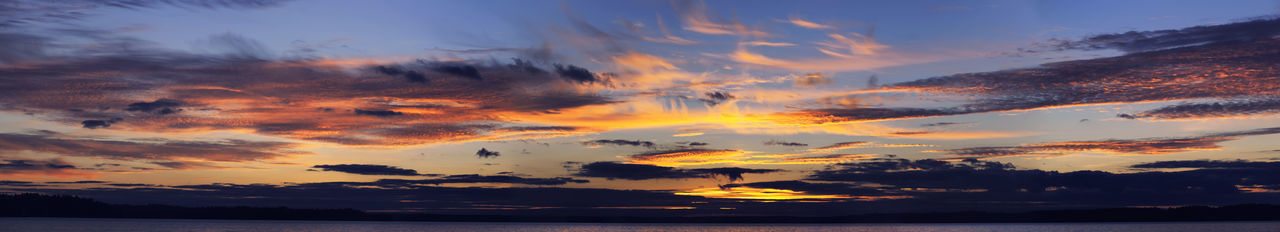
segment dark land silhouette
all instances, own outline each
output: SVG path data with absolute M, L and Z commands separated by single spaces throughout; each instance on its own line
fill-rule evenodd
M 1172 208 L 1117 208 L 1078 210 L 1054 210 L 1013 213 L 969 212 L 896 213 L 890 214 L 865 214 L 829 217 L 724 216 L 668 217 L 588 216 L 477 215 L 414 214 L 410 213 L 371 213 L 353 209 L 296 209 L 281 207 L 190 207 L 163 205 L 135 205 L 109 204 L 86 198 L 66 195 L 22 194 L 0 194 L 0 216 L 7 217 L 131 218 L 181 219 L 298 220 L 398 221 L 512 222 L 596 222 L 619 223 L 991 223 L 1014 222 L 1144 222 L 1167 221 L 1235 221 L 1280 220 L 1280 205 L 1249 204 L 1216 207 L 1204 206 L 1191 206 Z

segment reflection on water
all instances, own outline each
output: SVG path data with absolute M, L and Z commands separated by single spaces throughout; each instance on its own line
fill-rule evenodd
M 1163 223 L 1022 223 L 1000 224 L 752 224 L 748 225 L 726 224 L 604 224 L 582 223 L 496 223 L 422 222 L 359 222 L 337 221 L 260 221 L 238 220 L 184 220 L 162 219 L 86 219 L 64 218 L 0 218 L 0 231 L 35 231 L 50 232 L 73 231 L 165 231 L 218 232 L 229 231 L 246 232 L 269 231 L 465 231 L 689 231 L 731 231 L 754 232 L 779 231 L 925 231 L 969 232 L 974 231 L 1091 231 L 1095 232 L 1118 231 L 1230 231 L 1234 232 L 1275 231 L 1280 227 L 1280 222 L 1185 222 Z

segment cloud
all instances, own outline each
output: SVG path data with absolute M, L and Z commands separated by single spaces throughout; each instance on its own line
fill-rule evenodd
M 779 42 L 759 41 L 750 41 L 748 42 L 744 42 L 740 43 L 741 45 L 752 46 L 758 46 L 779 47 L 789 47 L 794 46 L 797 44 L 783 42 Z
M 843 142 L 817 148 L 809 149 L 811 151 L 818 152 L 833 151 L 854 148 L 867 147 L 865 146 L 870 145 L 870 142 L 862 141 L 854 141 L 852 142 Z
M 833 41 L 818 42 L 817 44 L 823 47 L 818 49 L 822 53 L 832 56 L 845 58 L 849 58 L 861 55 L 873 56 L 878 55 L 884 50 L 889 48 L 889 47 L 876 41 L 871 37 L 856 33 L 851 33 L 847 36 L 833 33 L 828 35 Z
M 51 54 L 92 54 L 88 55 L 48 55 L 40 62 L 0 66 L 0 110 L 24 112 L 91 129 L 152 132 L 243 131 L 269 136 L 352 145 L 398 146 L 461 141 L 519 139 L 529 136 L 558 136 L 581 133 L 576 131 L 534 132 L 498 130 L 517 123 L 510 119 L 537 116 L 585 106 L 614 104 L 620 101 L 590 90 L 582 76 L 567 78 L 520 59 L 511 64 L 492 61 L 419 61 L 400 63 L 365 60 L 335 60 L 307 57 L 271 58 L 186 53 L 159 49 L 145 41 L 120 36 L 113 32 L 91 31 L 73 35 L 56 35 L 55 38 L 80 38 L 106 45 L 98 46 L 78 46 L 76 50 Z M 560 65 L 565 74 L 592 73 L 578 66 Z M 332 109 L 360 109 L 355 113 L 340 114 Z M 127 51 L 111 48 L 130 47 Z
M 138 102 L 129 104 L 125 110 L 128 111 L 137 111 L 149 113 L 155 112 L 153 113 L 162 115 L 176 113 L 183 110 L 175 108 L 184 104 L 183 102 L 177 100 L 167 99 L 159 99 L 151 102 Z
M 755 169 L 734 167 L 712 168 L 688 169 L 642 164 L 633 164 L 613 162 L 594 162 L 575 167 L 570 167 L 575 171 L 574 176 L 632 180 L 667 179 L 708 178 L 712 179 L 721 178 L 726 178 L 730 183 L 742 180 L 744 174 L 760 174 L 780 172 L 783 170 L 777 169 Z
M 1169 120 L 1194 119 L 1204 119 L 1221 118 L 1240 117 L 1252 115 L 1264 115 L 1280 113 L 1280 98 L 1268 98 L 1264 99 L 1252 99 L 1236 101 L 1205 103 L 1182 103 L 1150 110 L 1134 114 L 1119 114 L 1117 117 L 1129 119 L 1146 119 Z
M 81 177 L 92 176 L 92 174 L 87 172 L 81 171 L 74 165 L 67 162 L 61 159 L 35 160 L 10 159 L 2 161 L 5 163 L 0 163 L 0 176 L 43 176 L 66 177 Z
M 429 68 L 433 71 L 444 74 L 476 80 L 481 80 L 482 78 L 479 70 L 474 66 L 465 63 L 445 62 L 438 62 L 440 63 L 435 63 Z
M 831 155 L 827 155 L 811 157 L 791 157 L 785 158 L 780 161 L 773 163 L 776 164 L 801 164 L 824 163 L 839 163 L 860 160 L 870 159 L 876 156 L 873 154 L 833 154 Z
M 712 106 L 723 103 L 730 100 L 736 99 L 735 96 L 727 92 L 713 91 L 715 92 L 708 92 L 704 94 L 706 98 L 700 98 L 699 100 L 707 104 Z
M 806 87 L 812 87 L 832 84 L 833 82 L 832 80 L 821 73 L 808 73 L 801 76 L 796 76 L 796 78 L 793 82 L 793 86 Z
M 238 10 L 268 8 L 281 5 L 289 0 L 224 0 L 202 1 L 35 1 L 21 0 L 13 2 L 0 9 L 0 28 L 11 27 L 40 23 L 66 23 L 83 19 L 93 14 L 87 13 L 100 8 L 116 8 L 132 10 L 138 10 L 147 8 L 176 7 L 187 9 L 205 9 L 209 10 L 226 9 L 233 9 Z
M 1145 169 L 1171 169 L 1184 168 L 1207 169 L 1280 169 L 1280 162 L 1251 161 L 1243 160 L 1179 160 L 1175 161 L 1161 161 L 1131 165 L 1130 168 Z
M 678 166 L 707 164 L 724 163 L 733 163 L 738 160 L 740 156 L 749 153 L 738 150 L 722 150 L 700 149 L 678 149 L 676 150 L 669 150 L 657 151 L 626 156 L 628 164 L 643 164 L 663 166 Z
M 1196 161 L 1159 162 L 1134 166 L 1165 167 L 1200 167 L 1231 166 L 1235 168 L 1208 168 L 1174 172 L 1152 172 L 1114 173 L 1099 171 L 1082 171 L 1064 172 L 1037 170 L 1020 170 L 1009 164 L 974 160 L 951 162 L 932 160 L 879 159 L 869 162 L 835 164 L 832 169 L 817 171 L 807 180 L 872 184 L 863 186 L 888 186 L 879 190 L 911 195 L 920 202 L 933 202 L 937 204 L 974 204 L 1000 198 L 1005 203 L 1024 205 L 1033 202 L 1039 205 L 1093 204 L 1098 205 L 1140 205 L 1158 202 L 1184 204 L 1195 202 L 1248 202 L 1264 196 L 1242 190 L 1249 186 L 1271 186 L 1280 183 L 1280 179 L 1272 178 L 1280 169 L 1271 164 L 1247 164 L 1237 161 L 1230 164 Z
M 1039 46 L 1059 50 L 1088 50 L 1115 49 L 1126 52 L 1140 52 L 1206 44 L 1211 44 L 1255 41 L 1260 40 L 1267 40 L 1280 35 L 1280 18 L 1268 17 L 1247 21 L 1205 26 L 1198 26 L 1174 30 L 1140 31 L 1131 31 L 1123 33 L 1095 35 L 1079 40 L 1054 40 Z
M 81 122 L 83 128 L 93 129 L 102 128 L 106 128 L 112 126 L 110 125 L 124 119 L 120 118 L 114 118 L 109 120 L 85 120 Z
M 388 110 L 371 110 L 353 109 L 354 113 L 357 115 L 364 115 L 382 117 L 387 117 L 404 115 L 405 113 Z
M 312 167 L 325 171 L 330 171 L 339 172 L 362 175 L 386 175 L 409 176 L 418 176 L 423 175 L 412 169 L 405 169 L 397 167 L 384 165 L 362 164 L 334 164 L 330 165 L 316 165 Z
M 1263 128 L 1252 130 L 1216 133 L 1206 135 L 1176 138 L 1118 139 L 1101 140 L 1089 141 L 1077 141 L 1028 144 L 1016 146 L 992 147 L 978 147 L 944 150 L 943 151 L 955 156 L 988 158 L 995 157 L 1032 155 L 1055 155 L 1082 152 L 1100 152 L 1118 154 L 1149 155 L 1157 155 L 1190 151 L 1195 150 L 1212 150 L 1221 149 L 1219 143 L 1238 139 L 1245 136 L 1267 135 L 1280 133 L 1280 128 Z
M 53 181 L 43 182 L 46 184 L 95 184 L 108 183 L 110 182 L 104 181 L 95 181 L 89 180 L 87 181 Z
M 571 80 L 579 82 L 595 82 L 601 80 L 597 76 L 588 70 L 587 69 L 571 65 L 555 65 L 555 70 L 560 76 L 565 78 Z
M 795 142 L 791 142 L 772 140 L 767 141 L 763 142 L 763 145 L 770 145 L 789 146 L 809 146 L 809 144 Z
M 27 181 L 18 181 L 0 180 L 0 186 L 5 186 L 26 187 L 34 187 L 47 186 L 42 184 L 37 184 L 33 182 Z
M 768 37 L 772 35 L 757 28 L 745 26 L 739 22 L 722 19 L 709 12 L 704 1 L 689 1 L 678 1 L 674 2 L 675 11 L 682 18 L 684 25 L 684 29 L 691 31 L 705 34 L 720 35 L 731 35 L 755 37 Z
M 399 67 L 391 66 L 386 66 L 378 65 L 371 68 L 375 71 L 382 74 L 394 76 L 403 76 L 407 80 L 411 82 L 422 83 L 426 83 L 430 80 L 423 74 L 417 71 L 410 70 L 408 71 L 403 70 Z
M 585 180 L 561 177 L 547 178 L 532 178 L 507 175 L 488 176 L 475 174 L 465 174 L 461 175 L 450 175 L 434 179 L 416 180 L 383 179 L 375 182 L 381 184 L 390 184 L 393 186 L 398 186 L 406 184 L 429 184 L 434 185 L 454 183 L 498 183 L 515 184 L 538 185 L 564 185 L 570 183 L 588 183 L 589 181 Z
M 959 125 L 976 124 L 973 122 L 940 122 L 936 123 L 929 123 L 919 125 L 922 127 L 937 127 L 948 126 Z
M 933 117 L 980 113 L 1026 110 L 1104 104 L 1148 102 L 1209 98 L 1272 98 L 1273 93 L 1280 91 L 1280 75 L 1269 68 L 1280 49 L 1280 40 L 1269 39 L 1245 42 L 1208 44 L 1111 57 L 1044 64 L 1037 67 L 978 73 L 969 73 L 923 79 L 884 86 L 872 92 L 893 91 L 975 99 L 963 105 L 932 108 L 875 108 L 857 107 L 812 109 L 772 114 L 774 122 L 794 124 L 816 124 L 849 123 Z M 1269 103 L 1259 103 L 1256 108 L 1242 108 L 1235 113 L 1268 113 Z
M 614 139 L 610 140 L 604 139 L 599 140 L 595 140 L 587 141 L 582 142 L 583 145 L 593 146 L 604 145 L 612 145 L 619 146 L 624 145 L 629 146 L 633 146 L 654 147 L 655 143 L 650 141 L 630 140 Z
M 497 157 L 501 155 L 499 152 L 486 150 L 485 148 L 482 148 L 475 153 L 476 156 L 480 158 L 488 158 Z
M 795 17 L 791 17 L 786 21 L 796 26 L 812 29 L 834 29 L 833 26 L 821 24 Z
M 153 138 L 125 140 L 110 138 L 80 137 L 50 132 L 25 134 L 9 133 L 0 133 L 0 151 L 14 152 L 27 151 L 71 156 L 92 157 L 104 159 L 127 160 L 179 161 L 183 160 L 229 162 L 239 162 L 274 159 L 309 154 L 309 152 L 293 150 L 298 144 L 283 142 L 235 140 L 217 140 L 209 141 L 177 140 Z

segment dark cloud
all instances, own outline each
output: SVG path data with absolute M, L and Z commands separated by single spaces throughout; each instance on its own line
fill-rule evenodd
M 1176 167 L 1206 167 L 1202 169 L 1176 172 L 1156 172 L 1114 173 L 1098 171 L 1082 171 L 1064 172 L 1037 170 L 1020 170 L 1009 164 L 974 160 L 951 162 L 932 160 L 879 159 L 864 163 L 833 164 L 832 169 L 817 171 L 808 180 L 874 184 L 865 186 L 891 186 L 880 190 L 893 190 L 914 196 L 914 200 L 923 202 L 934 201 L 948 204 L 966 201 L 1003 199 L 1006 203 L 1021 204 L 1032 203 L 1046 205 L 1092 204 L 1099 205 L 1139 205 L 1156 203 L 1171 204 L 1188 204 L 1194 202 L 1256 200 L 1255 195 L 1243 189 L 1250 186 L 1272 186 L 1280 183 L 1280 178 L 1274 178 L 1279 171 L 1273 164 L 1229 164 L 1234 168 L 1212 168 L 1222 163 L 1205 165 L 1203 161 L 1141 164 L 1137 166 Z
M 1086 141 L 1071 141 L 996 147 L 978 147 L 944 150 L 952 155 L 967 157 L 979 157 L 983 158 L 994 157 L 1028 155 L 1049 155 L 1088 151 L 1127 154 L 1156 155 L 1197 150 L 1220 149 L 1219 143 L 1238 139 L 1245 136 L 1266 135 L 1280 133 L 1280 128 L 1263 128 L 1252 130 L 1216 133 L 1199 136 L 1176 138 L 1117 139 Z
M 811 149 L 810 150 L 820 151 L 827 150 L 836 150 L 852 148 L 863 146 L 870 144 L 870 142 L 862 141 L 853 141 L 851 142 L 843 142 L 817 148 Z
M 33 182 L 27 181 L 16 181 L 4 180 L 0 180 L 0 186 L 4 186 L 25 187 L 34 187 L 47 186 L 42 184 L 37 184 Z
M 80 156 L 122 160 L 191 160 L 233 162 L 274 159 L 297 155 L 310 154 L 306 152 L 291 150 L 298 144 L 282 142 L 250 141 L 242 140 L 200 141 L 173 140 L 156 138 L 132 140 L 127 140 L 87 137 L 77 137 L 55 133 L 34 133 L 28 134 L 0 133 L 0 151 L 12 152 L 25 151 L 40 152 L 71 156 Z
M 93 129 L 102 128 L 106 128 L 112 126 L 110 125 L 124 119 L 120 118 L 114 118 L 107 120 L 85 120 L 81 122 L 83 128 Z
M 539 185 L 562 185 L 570 183 L 587 183 L 590 181 L 563 177 L 545 178 L 534 178 L 509 175 L 488 176 L 473 174 L 466 174 L 464 175 L 451 175 L 442 177 L 437 179 L 415 180 L 407 181 L 408 183 L 425 184 L 467 183 L 501 183 L 516 184 Z M 383 179 L 378 182 L 394 182 L 396 181 Z
M 44 174 L 60 173 L 66 170 L 76 169 L 77 167 L 59 159 L 55 159 L 51 160 L 2 160 L 6 163 L 0 163 L 0 175 L 6 174 L 25 173 L 46 173 Z
M 574 176 L 589 177 L 596 177 L 612 179 L 638 180 L 655 179 L 670 179 L 693 178 L 699 178 L 704 176 L 697 173 L 686 172 L 672 167 L 665 167 L 652 165 L 636 164 L 627 164 L 615 162 L 592 162 L 594 163 L 583 164 L 575 170 Z
M 549 92 L 544 94 L 525 96 L 519 99 L 509 99 L 505 101 L 487 103 L 483 108 L 501 109 L 514 111 L 535 112 L 554 112 L 560 109 L 574 108 L 579 106 L 612 104 L 618 102 L 609 97 L 597 95 L 587 95 L 565 92 L 558 93 L 554 92 Z
M 1126 52 L 1139 52 L 1205 44 L 1245 42 L 1270 39 L 1280 35 L 1280 18 L 1271 17 L 1247 21 L 1215 25 L 1192 27 L 1174 30 L 1140 31 L 1130 31 L 1125 33 L 1096 35 L 1080 40 L 1054 40 L 1042 46 L 1052 49 L 1061 50 L 1088 50 L 1115 49 Z
M 721 168 L 711 168 L 689 169 L 685 172 L 700 173 L 712 179 L 721 178 L 727 178 L 728 182 L 736 182 L 744 179 L 743 174 L 760 174 L 780 172 L 784 170 L 778 169 L 754 169 L 735 167 L 725 167 Z
M 809 144 L 795 142 L 791 142 L 772 140 L 767 141 L 763 142 L 763 145 L 770 145 L 789 146 L 809 146 Z
M 733 167 L 719 168 L 684 169 L 642 164 L 629 164 L 614 162 L 594 162 L 575 167 L 570 171 L 575 171 L 574 176 L 606 178 L 611 179 L 639 180 L 660 179 L 715 178 L 727 178 L 729 182 L 735 182 L 743 179 L 743 174 L 759 174 L 779 172 L 783 170 L 775 169 L 753 169 Z
M 708 143 L 702 142 L 691 142 L 687 144 L 689 145 L 687 146 L 704 146 L 708 145 Z
M 149 113 L 153 113 L 162 115 L 176 113 L 183 110 L 176 108 L 185 104 L 181 101 L 170 99 L 159 99 L 151 102 L 137 102 L 129 104 L 125 111 L 139 111 Z
M 1181 160 L 1179 161 L 1161 161 L 1137 164 L 1130 166 L 1131 168 L 1146 169 L 1167 169 L 1184 168 L 1207 169 L 1280 169 L 1280 162 L 1249 161 L 1243 160 Z
M 468 64 L 456 63 L 451 63 L 439 62 L 434 64 L 431 70 L 440 73 L 445 74 L 477 80 L 481 80 L 482 78 L 479 70 L 474 66 Z
M 612 139 L 613 140 L 606 139 L 597 140 L 587 141 L 582 142 L 583 145 L 615 145 L 619 146 L 624 145 L 629 146 L 633 146 L 654 147 L 656 143 L 649 141 L 632 140 Z
M 357 115 L 364 115 L 382 117 L 387 117 L 404 115 L 404 113 L 395 111 L 387 110 L 370 110 L 354 109 L 354 113 Z
M 599 81 L 596 75 L 587 69 L 571 65 L 560 65 L 558 64 L 554 66 L 556 71 L 560 76 L 570 80 L 583 83 L 590 82 L 595 82 Z
M 50 184 L 93 184 L 110 183 L 106 181 L 51 181 L 49 182 L 45 182 L 43 183 Z
M 497 157 L 501 155 L 499 152 L 495 151 L 490 151 L 484 148 L 482 148 L 475 153 L 476 156 L 480 158 L 488 158 Z
M 1280 112 L 1280 98 L 1268 98 L 1266 99 L 1252 99 L 1236 101 L 1205 103 L 1183 103 L 1150 110 L 1134 114 L 1119 114 L 1118 117 L 1129 119 L 1149 118 L 1152 119 L 1190 119 L 1211 118 L 1244 116 L 1260 114 L 1274 114 Z
M 426 76 L 419 72 L 411 70 L 406 71 L 399 67 L 395 66 L 388 66 L 379 65 L 371 67 L 374 71 L 383 74 L 393 76 L 402 76 L 406 78 L 409 82 L 425 83 L 429 81 Z
M 334 164 L 332 165 L 316 165 L 312 167 L 325 171 L 330 171 L 339 172 L 362 175 L 387 175 L 410 176 L 418 176 L 423 175 L 412 169 L 405 169 L 393 166 L 366 164 Z
M 724 102 L 730 100 L 737 98 L 731 94 L 727 92 L 713 91 L 715 92 L 709 92 L 705 93 L 705 98 L 698 99 L 709 105 L 716 105 Z

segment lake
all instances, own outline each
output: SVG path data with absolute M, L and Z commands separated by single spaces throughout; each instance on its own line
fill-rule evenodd
M 12 232 L 27 231 L 55 232 L 68 231 L 171 231 L 214 232 L 232 231 L 241 232 L 274 231 L 479 231 L 724 231 L 758 232 L 773 231 L 865 231 L 869 232 L 888 231 L 960 232 L 979 231 L 1033 231 L 1050 232 L 1061 231 L 1089 231 L 1094 232 L 1117 231 L 1222 231 L 1243 232 L 1280 230 L 1280 222 L 1275 221 L 1257 222 L 1144 222 L 1122 223 L 1025 223 L 933 224 L 754 224 L 746 225 L 724 224 L 622 224 L 568 223 L 488 223 L 466 222 L 388 222 L 229 220 L 143 219 L 42 218 L 0 218 L 0 231 Z

